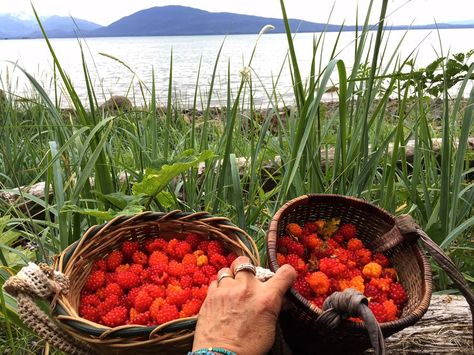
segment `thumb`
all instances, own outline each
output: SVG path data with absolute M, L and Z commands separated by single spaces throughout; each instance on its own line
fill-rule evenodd
M 284 264 L 275 273 L 272 278 L 265 282 L 268 287 L 273 289 L 277 292 L 280 297 L 283 297 L 288 290 L 296 279 L 297 275 L 296 271 L 292 266 L 288 264 Z

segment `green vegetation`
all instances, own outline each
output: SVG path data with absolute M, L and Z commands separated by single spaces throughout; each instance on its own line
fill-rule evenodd
M 252 90 L 257 75 L 244 71 L 239 87 L 233 88 L 228 80 L 226 106 L 215 110 L 211 105 L 215 70 L 205 107 L 196 107 L 200 77 L 196 77 L 196 95 L 192 109 L 183 111 L 171 85 L 173 69 L 171 60 L 167 108 L 157 108 L 154 80 L 150 85 L 151 100 L 143 98 L 141 108 L 105 113 L 99 107 L 86 64 L 83 60 L 84 78 L 88 91 L 88 103 L 82 102 L 57 58 L 46 34 L 45 39 L 55 63 L 55 72 L 67 91 L 75 113 L 67 116 L 60 109 L 57 96 L 52 101 L 32 75 L 24 71 L 36 92 L 32 97 L 17 100 L 11 92 L 0 98 L 0 193 L 20 194 L 16 204 L 0 198 L 0 283 L 29 261 L 50 262 L 55 255 L 80 237 L 87 228 L 119 214 L 131 214 L 148 209 L 159 211 L 178 209 L 189 211 L 206 211 L 227 217 L 254 236 L 265 261 L 265 234 L 268 222 L 279 207 L 291 198 L 310 192 L 345 194 L 366 199 L 396 214 L 409 213 L 454 260 L 469 281 L 474 281 L 473 248 L 474 205 L 473 154 L 468 149 L 468 138 L 474 131 L 474 89 L 467 95 L 474 69 L 467 56 L 444 57 L 425 69 L 416 69 L 412 58 L 384 52 L 386 37 L 383 28 L 387 0 L 383 3 L 378 32 L 373 41 L 369 29 L 369 8 L 361 31 L 353 33 L 357 42 L 352 69 L 336 57 L 328 63 L 317 63 L 326 33 L 315 34 L 310 77 L 302 79 L 291 35 L 288 31 L 289 58 L 294 88 L 295 105 L 290 108 L 284 106 L 274 86 L 267 89 L 269 110 L 258 109 L 254 104 Z M 6 293 L 0 293 L 3 335 L 0 339 L 0 348 L 27 353 L 28 338 L 15 313 L 15 300 Z M 337 108 L 330 109 L 320 101 L 337 76 Z M 15 189 L 45 181 L 43 198 Z M 437 278 L 438 290 L 447 290 L 452 285 L 440 272 Z M 406 143 L 414 141 L 414 155 L 408 159 Z M 442 148 L 436 153 L 432 138 L 442 138 Z M 434 118 L 433 109 L 440 111 L 440 120 Z M 451 95 L 454 82 L 458 83 L 455 95 Z M 442 99 L 439 107 L 434 105 L 437 97 Z M 452 59 L 463 64 L 459 68 Z

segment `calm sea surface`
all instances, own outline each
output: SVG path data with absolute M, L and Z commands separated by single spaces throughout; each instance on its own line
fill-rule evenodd
M 151 89 L 153 72 L 155 77 L 157 95 L 161 103 L 166 103 L 169 78 L 171 50 L 173 54 L 173 92 L 181 105 L 192 105 L 200 61 L 199 96 L 206 98 L 219 48 L 223 45 L 217 69 L 213 105 L 225 104 L 227 92 L 227 79 L 230 72 L 231 89 L 234 95 L 239 83 L 241 70 L 247 66 L 258 35 L 233 35 L 228 37 L 220 36 L 138 37 L 106 38 L 90 38 L 79 41 L 75 39 L 51 39 L 52 45 L 61 64 L 71 79 L 78 94 L 86 102 L 86 90 L 80 50 L 82 46 L 89 71 L 95 88 L 98 101 L 102 102 L 111 95 L 128 95 L 135 98 L 138 105 L 143 103 L 138 83 L 142 81 L 147 99 Z M 19 69 L 7 61 L 15 62 L 36 78 L 50 96 L 54 96 L 52 58 L 44 40 L 40 39 L 0 40 L 0 88 L 23 96 L 32 91 L 31 86 Z M 398 52 L 404 58 L 413 52 L 417 67 L 425 66 L 443 53 L 466 52 L 474 47 L 474 29 L 440 30 L 441 43 L 435 30 L 394 31 L 386 34 L 388 38 L 383 66 L 387 65 L 389 57 Z M 278 77 L 277 91 L 286 103 L 292 103 L 291 77 L 286 60 L 287 48 L 286 34 L 275 34 L 267 33 L 260 38 L 250 68 L 257 103 L 266 104 L 267 97 Z M 303 77 L 307 77 L 311 64 L 313 33 L 296 34 L 295 45 Z M 341 35 L 337 48 L 338 57 L 344 61 L 349 71 L 353 64 L 355 32 L 346 32 Z M 328 33 L 324 39 L 322 56 L 318 56 L 317 65 L 326 65 L 337 37 L 337 33 Z M 62 95 L 62 103 L 67 106 L 67 99 Z M 403 43 L 396 48 L 404 35 Z M 333 83 L 337 84 L 336 74 Z M 371 36 L 375 37 L 375 32 L 371 32 Z

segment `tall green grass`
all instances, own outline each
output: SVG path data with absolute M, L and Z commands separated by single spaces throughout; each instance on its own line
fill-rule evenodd
M 150 88 L 150 100 L 144 93 L 146 83 L 140 82 L 142 93 L 131 101 L 141 100 L 141 108 L 104 114 L 99 107 L 86 60 L 82 55 L 84 80 L 87 88 L 87 103 L 82 101 L 56 56 L 53 46 L 42 28 L 55 68 L 75 112 L 75 117 L 65 118 L 61 113 L 58 96 L 51 99 L 33 75 L 18 67 L 30 81 L 35 94 L 21 102 L 10 95 L 0 103 L 0 192 L 16 193 L 28 205 L 0 203 L 0 215 L 5 216 L 0 227 L 1 282 L 28 261 L 51 262 L 53 256 L 80 237 L 88 227 L 117 215 L 135 213 L 144 209 L 159 210 L 180 209 L 190 211 L 206 210 L 227 217 L 253 235 L 265 260 L 264 238 L 268 223 L 275 211 L 289 199 L 310 192 L 346 194 L 367 199 L 394 213 L 410 213 L 427 232 L 449 253 L 468 278 L 472 281 L 472 248 L 474 185 L 472 178 L 472 153 L 468 149 L 468 137 L 473 135 L 474 90 L 464 99 L 474 68 L 471 64 L 454 100 L 448 99 L 447 86 L 444 92 L 442 128 L 437 130 L 432 114 L 433 106 L 424 87 L 418 82 L 412 56 L 401 58 L 397 52 L 389 53 L 385 49 L 390 37 L 384 26 L 387 0 L 382 3 L 375 40 L 370 23 L 374 2 L 370 2 L 360 29 L 354 33 L 355 47 L 352 70 L 336 56 L 338 41 L 334 44 L 330 62 L 320 63 L 326 32 L 315 35 L 312 48 L 313 58 L 309 78 L 302 77 L 283 1 L 281 5 L 287 31 L 288 57 L 281 67 L 291 69 L 295 103 L 288 108 L 277 89 L 280 76 L 275 76 L 273 86 L 264 88 L 269 102 L 266 110 L 256 107 L 252 90 L 259 82 L 258 74 L 252 71 L 253 52 L 238 87 L 232 87 L 228 63 L 226 105 L 217 109 L 212 107 L 215 80 L 224 42 L 218 51 L 207 97 L 201 101 L 201 63 L 195 63 L 198 69 L 193 105 L 185 114 L 181 109 L 180 98 L 172 96 L 173 56 L 171 52 L 167 106 L 158 108 L 154 74 Z M 7 341 L 12 342 L 21 324 L 15 316 L 15 301 L 4 293 L 1 303 Z M 328 111 L 321 99 L 335 80 L 338 91 L 337 109 Z M 15 188 L 29 186 L 45 181 L 43 199 Z M 435 136 L 444 139 L 441 151 L 435 155 L 432 140 Z M 407 160 L 406 145 L 409 140 L 415 141 L 413 160 Z M 450 288 L 442 276 L 438 283 L 440 289 Z

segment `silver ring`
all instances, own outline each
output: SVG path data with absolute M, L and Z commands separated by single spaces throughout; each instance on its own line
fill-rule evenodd
M 225 272 L 221 273 L 217 278 L 217 285 L 219 285 L 219 284 L 222 280 L 223 279 L 227 277 L 232 277 L 230 278 L 234 277 L 230 274 Z
M 241 271 L 250 271 L 255 277 L 256 273 L 256 268 L 253 264 L 249 263 L 243 263 L 236 267 L 234 271 L 234 274 L 236 274 Z

